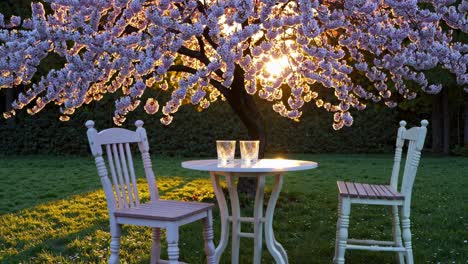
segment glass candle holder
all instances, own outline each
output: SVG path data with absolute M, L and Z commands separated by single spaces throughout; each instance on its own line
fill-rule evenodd
M 216 141 L 217 147 L 218 165 L 221 166 L 226 166 L 232 164 L 233 164 L 234 160 L 235 152 L 236 141 L 232 140 L 218 140 Z
M 253 164 L 257 162 L 258 161 L 259 145 L 259 141 L 257 140 L 250 140 L 248 141 L 240 141 L 240 148 L 242 164 L 248 166 Z

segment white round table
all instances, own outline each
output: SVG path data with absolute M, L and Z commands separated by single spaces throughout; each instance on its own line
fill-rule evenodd
M 284 172 L 314 169 L 319 165 L 315 162 L 297 160 L 277 159 L 262 159 L 250 166 L 246 166 L 242 165 L 240 160 L 235 160 L 234 163 L 226 166 L 220 167 L 217 160 L 195 160 L 182 162 L 181 167 L 189 169 L 203 171 L 210 171 L 211 179 L 220 210 L 221 224 L 221 236 L 219 244 L 216 249 L 215 256 L 216 263 L 219 263 L 222 254 L 227 246 L 229 235 L 229 222 L 232 222 L 232 244 L 231 263 L 235 264 L 239 263 L 239 259 L 240 237 L 248 237 L 254 239 L 254 251 L 253 264 L 259 264 L 261 261 L 263 224 L 265 224 L 265 242 L 270 253 L 277 263 L 288 263 L 288 259 L 287 254 L 282 245 L 275 239 L 272 224 L 275 206 L 281 190 Z M 239 177 L 257 177 L 257 184 L 254 208 L 254 217 L 242 217 L 240 214 L 240 208 L 237 187 L 235 183 Z M 265 217 L 263 217 L 263 204 L 265 184 L 265 177 L 274 176 L 275 180 L 267 207 Z M 220 184 L 220 176 L 225 176 L 230 199 L 232 215 L 230 217 L 228 206 Z M 254 227 L 254 233 L 246 233 L 241 231 L 241 222 L 253 223 Z

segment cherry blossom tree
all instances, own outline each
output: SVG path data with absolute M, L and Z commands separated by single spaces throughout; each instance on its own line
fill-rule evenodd
M 468 44 L 452 41 L 452 29 L 468 33 L 468 1 L 442 0 L 347 0 L 341 1 L 315 0 L 67 0 L 44 0 L 46 7 L 41 3 L 32 3 L 32 17 L 24 19 L 17 16 L 6 18 L 0 13 L 0 88 L 13 88 L 22 84 L 29 88 L 20 94 L 4 117 L 9 118 L 18 110 L 27 108 L 28 113 L 35 114 L 51 102 L 61 106 L 60 120 L 65 121 L 80 107 L 93 101 L 98 101 L 108 93 L 118 92 L 122 96 L 115 103 L 114 124 L 122 125 L 128 113 L 141 106 L 152 115 L 162 110 L 161 122 L 169 126 L 180 106 L 192 104 L 205 109 L 218 100 L 226 100 L 245 125 L 250 137 L 265 141 L 265 131 L 262 119 L 255 103 L 254 95 L 271 102 L 273 110 L 287 118 L 299 120 L 302 114 L 301 108 L 307 103 L 314 103 L 318 107 L 334 113 L 331 123 L 336 130 L 353 124 L 351 109 L 364 110 L 367 102 L 381 102 L 390 107 L 395 107 L 399 101 L 414 99 L 420 90 L 429 93 L 438 93 L 443 86 L 439 83 L 429 83 L 424 71 L 438 66 L 454 75 L 458 84 L 468 92 Z M 66 62 L 61 68 L 52 70 L 35 83 L 31 81 L 41 61 L 53 53 L 64 58 Z M 169 100 L 162 101 L 160 97 L 141 99 L 147 89 L 157 89 L 171 93 Z

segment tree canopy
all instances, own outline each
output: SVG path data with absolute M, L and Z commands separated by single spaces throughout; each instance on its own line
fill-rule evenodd
M 204 109 L 217 100 L 230 100 L 239 95 L 233 90 L 271 101 L 273 110 L 285 117 L 297 120 L 302 116 L 301 107 L 306 103 L 312 102 L 334 114 L 333 129 L 352 125 L 353 119 L 349 109 L 365 109 L 367 102 L 383 102 L 389 107 L 395 107 L 399 101 L 414 99 L 419 89 L 428 93 L 438 93 L 442 87 L 441 83 L 430 84 L 424 71 L 439 66 L 454 75 L 458 84 L 468 92 L 468 44 L 454 41 L 452 37 L 452 29 L 468 33 L 468 1 L 440 0 L 386 0 L 376 1 L 354 0 L 339 1 L 317 0 L 197 0 L 82 0 L 45 0 L 45 6 L 41 3 L 32 3 L 32 17 L 24 19 L 14 16 L 6 19 L 0 13 L 0 88 L 12 88 L 25 84 L 29 89 L 20 93 L 10 112 L 4 113 L 5 118 L 11 117 L 17 110 L 27 107 L 30 114 L 35 114 L 52 102 L 61 106 L 61 120 L 66 121 L 78 107 L 100 99 L 108 93 L 120 92 L 121 96 L 115 103 L 114 122 L 118 125 L 125 121 L 125 115 L 142 104 L 149 115 L 158 112 L 161 104 L 162 123 L 168 125 L 183 104 L 192 104 Z M 52 69 L 37 82 L 31 83 L 38 67 L 51 53 L 64 58 L 66 62 L 57 69 Z M 158 97 L 151 97 L 142 103 L 142 97 L 147 88 L 171 92 L 170 99 L 164 102 Z M 334 93 L 333 97 L 325 96 L 323 92 L 327 88 Z

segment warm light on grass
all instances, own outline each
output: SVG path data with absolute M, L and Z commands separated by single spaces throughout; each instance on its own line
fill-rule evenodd
M 95 262 L 99 263 L 104 261 L 109 255 L 109 240 L 110 236 L 106 203 L 103 191 L 99 191 L 73 196 L 69 198 L 39 205 L 19 212 L 0 215 L 0 263 L 16 263 L 15 259 L 29 259 L 34 262 L 41 263 L 61 263 L 75 261 Z M 209 179 L 191 179 L 177 177 L 159 179 L 159 185 L 162 199 L 170 199 L 192 201 L 213 201 L 214 195 Z M 151 240 L 149 228 L 129 226 L 124 228 L 121 255 L 123 259 L 143 261 L 149 257 L 148 252 Z M 203 258 L 202 249 L 201 226 L 183 228 L 185 232 L 189 228 L 191 233 L 200 232 L 200 236 L 194 236 L 193 241 L 200 240 L 198 257 Z M 146 201 L 150 198 L 146 182 L 143 179 L 139 179 L 140 200 Z M 63 254 L 55 254 L 60 251 Z
M 0 186 L 5 187 L 0 189 L 0 263 L 105 263 L 109 253 L 110 236 L 106 202 L 92 158 L 40 156 L 2 157 L 0 161 Z M 287 251 L 290 263 L 330 263 L 333 257 L 337 208 L 337 180 L 376 183 L 387 183 L 391 174 L 393 155 L 343 155 L 321 154 L 317 155 L 287 155 L 282 158 L 317 161 L 321 166 L 314 170 L 289 173 L 284 177 L 283 189 L 279 198 L 273 222 L 276 239 L 282 243 Z M 424 153 L 416 180 L 412 200 L 413 242 L 416 263 L 463 263 L 468 257 L 466 250 L 466 238 L 468 234 L 464 225 L 466 221 L 466 177 L 468 168 L 465 157 L 436 157 Z M 180 167 L 180 162 L 191 158 L 155 157 L 153 165 L 157 178 L 161 197 L 165 199 L 214 201 L 210 179 L 206 172 L 188 171 Z M 369 238 L 387 240 L 391 237 L 389 209 L 372 206 L 356 206 L 352 209 L 350 234 L 356 238 Z M 149 263 L 151 235 L 149 228 L 128 226 L 123 229 L 121 255 L 122 263 Z M 200 222 L 180 228 L 180 246 L 181 260 L 188 263 L 206 263 L 203 252 L 202 227 Z M 347 263 L 395 263 L 394 254 L 353 251 L 347 257 Z M 253 240 L 242 239 L 240 263 L 252 263 Z M 252 198 L 240 195 L 242 216 L 252 216 Z M 213 213 L 216 245 L 219 239 L 220 231 L 219 211 L 216 206 Z M 149 196 L 145 180 L 138 179 L 142 200 L 147 200 Z M 262 256 L 262 263 L 275 263 L 265 247 Z M 229 245 L 221 260 L 221 264 L 230 263 Z M 252 225 L 246 224 L 242 226 L 242 232 L 252 232 Z M 137 166 L 136 175 L 143 175 L 142 168 Z M 166 258 L 166 244 L 163 242 L 163 258 Z M 269 190 L 273 179 L 268 177 L 267 184 Z M 269 196 L 267 192 L 265 204 Z

